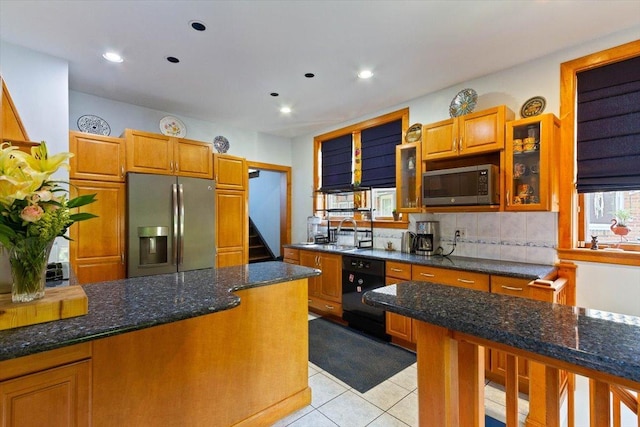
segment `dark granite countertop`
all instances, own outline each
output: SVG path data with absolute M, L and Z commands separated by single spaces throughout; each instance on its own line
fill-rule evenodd
M 429 323 L 531 352 L 634 381 L 640 382 L 640 318 L 636 317 L 509 296 L 423 282 L 405 282 L 366 292 L 362 297 L 367 304 Z
M 89 310 L 87 315 L 24 327 L 0 331 L 0 361 L 10 359 L 109 336 L 225 310 L 238 306 L 241 301 L 234 291 L 311 277 L 320 274 L 319 270 L 278 262 L 266 262 L 233 267 L 198 270 L 179 273 L 150 276 L 90 284 L 83 286 L 89 301 Z
M 450 257 L 436 256 L 428 257 L 396 251 L 388 251 L 381 249 L 367 249 L 337 250 L 322 244 L 292 244 L 285 247 L 319 251 L 343 255 L 367 257 L 386 260 L 451 269 L 497 275 L 534 280 L 545 277 L 554 272 L 556 268 L 552 265 L 536 264 L 496 260 L 476 258 L 449 256 Z

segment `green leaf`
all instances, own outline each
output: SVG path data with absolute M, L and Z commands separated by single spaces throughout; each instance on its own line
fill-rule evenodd
M 18 236 L 17 235 L 17 233 L 10 227 L 6 225 L 2 224 L 0 224 L 0 237 L 5 236 L 9 237 L 9 238 Z
M 79 213 L 75 214 L 70 214 L 69 219 L 75 222 L 87 220 L 93 218 L 97 218 L 98 216 L 94 214 L 90 213 Z
M 69 208 L 74 208 L 86 205 L 95 202 L 96 200 L 95 198 L 97 194 L 91 194 L 87 195 L 82 195 L 70 200 L 66 203 Z

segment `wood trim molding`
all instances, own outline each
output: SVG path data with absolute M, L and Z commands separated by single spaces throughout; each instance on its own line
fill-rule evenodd
M 640 55 L 640 39 L 625 44 L 578 58 L 561 64 L 560 69 L 560 104 L 561 138 L 560 198 L 559 199 L 560 207 L 558 219 L 558 252 L 561 259 L 580 260 L 620 264 L 627 264 L 628 259 L 636 265 L 640 262 L 640 254 L 607 252 L 601 251 L 586 251 L 590 254 L 585 256 L 585 251 L 574 249 L 577 240 L 578 220 L 578 197 L 575 187 L 576 180 L 575 159 L 575 114 L 576 92 L 576 73 L 605 65 Z

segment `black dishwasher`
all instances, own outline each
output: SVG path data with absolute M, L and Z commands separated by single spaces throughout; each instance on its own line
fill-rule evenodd
M 342 296 L 343 318 L 352 328 L 362 331 L 387 342 L 390 338 L 386 333 L 385 311 L 362 303 L 362 293 L 385 285 L 385 261 L 363 257 L 343 255 L 342 260 Z

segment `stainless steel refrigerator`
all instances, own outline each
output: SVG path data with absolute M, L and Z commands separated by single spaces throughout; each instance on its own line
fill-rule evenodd
M 206 179 L 135 173 L 127 173 L 127 216 L 128 252 L 127 277 L 136 277 L 215 267 L 215 181 Z

